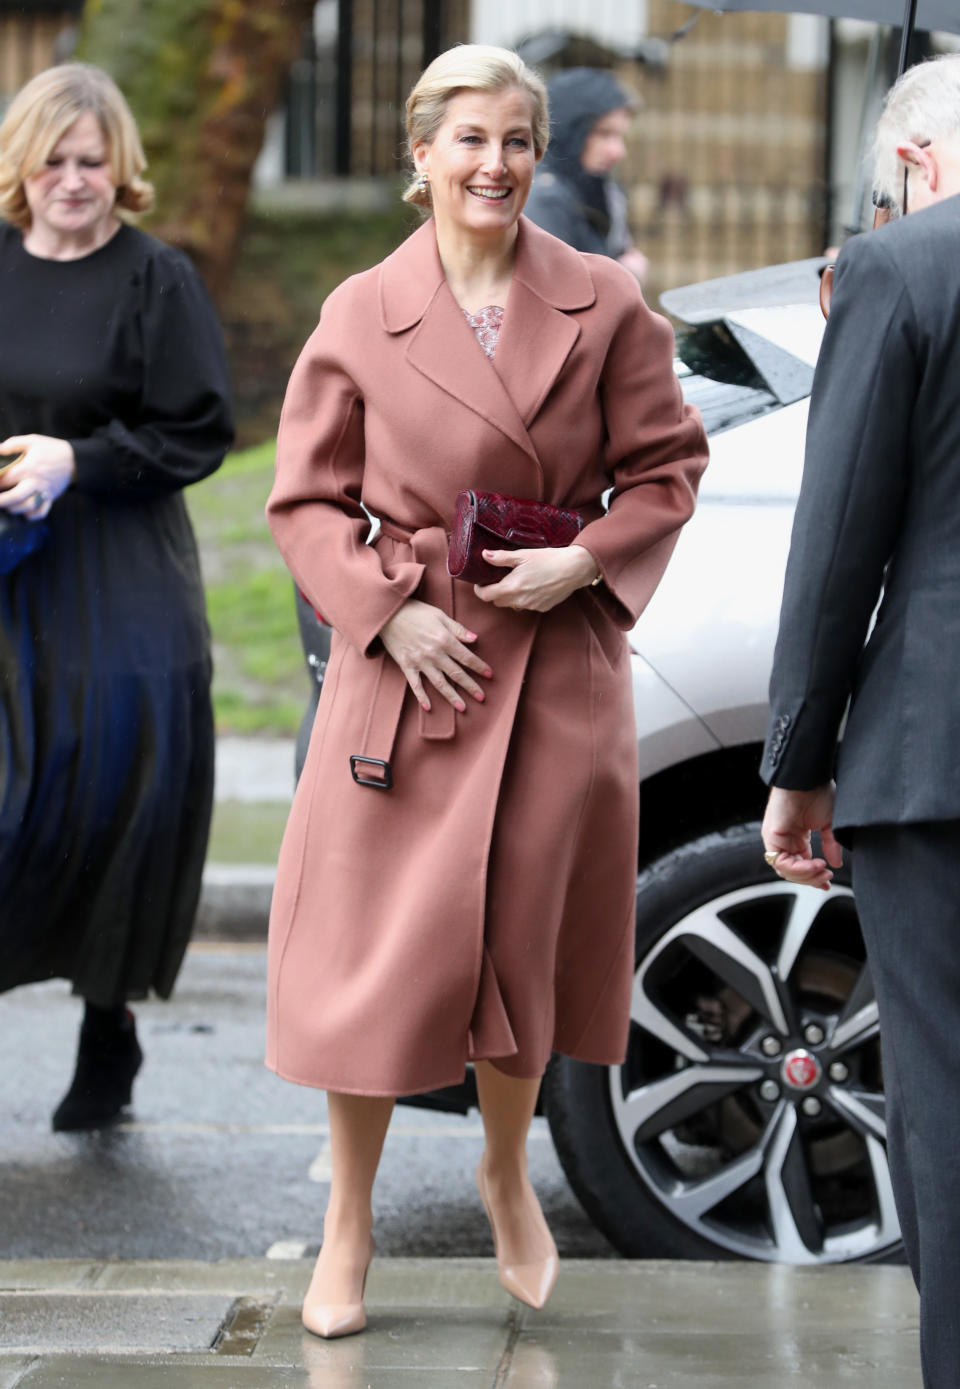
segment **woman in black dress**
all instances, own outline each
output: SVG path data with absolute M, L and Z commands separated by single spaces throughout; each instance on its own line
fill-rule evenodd
M 0 128 L 0 450 L 0 496 L 0 509 L 48 527 L 46 543 L 0 578 L 0 990 L 51 977 L 66 977 L 86 1003 L 74 1080 L 53 1117 L 54 1129 L 96 1128 L 121 1113 L 142 1058 L 127 1000 L 171 992 L 188 940 L 199 892 L 212 800 L 213 749 L 209 639 L 197 552 L 181 489 L 217 469 L 233 437 L 227 377 L 218 325 L 198 276 L 186 258 L 121 220 L 150 206 L 153 190 L 140 176 L 145 164 L 135 124 L 121 93 L 104 72 L 70 63 L 39 74 L 14 99 Z

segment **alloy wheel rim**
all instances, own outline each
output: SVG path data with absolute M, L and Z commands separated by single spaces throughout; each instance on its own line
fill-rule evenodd
M 835 886 L 829 895 L 810 887 L 766 883 L 748 886 L 709 901 L 673 925 L 644 956 L 636 972 L 631 1007 L 631 1043 L 626 1065 L 609 1069 L 611 1108 L 622 1147 L 641 1179 L 667 1211 L 706 1241 L 740 1257 L 801 1264 L 831 1263 L 878 1256 L 898 1244 L 899 1234 L 887 1159 L 877 1011 L 850 889 Z

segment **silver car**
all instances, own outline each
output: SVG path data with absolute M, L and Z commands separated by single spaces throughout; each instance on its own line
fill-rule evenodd
M 661 302 L 680 323 L 677 370 L 686 396 L 702 409 L 712 453 L 695 516 L 684 530 L 662 585 L 630 636 L 640 770 L 641 826 L 638 850 L 636 966 L 629 1053 L 622 1067 L 598 1067 L 555 1056 L 544 1083 L 542 1103 L 565 1174 L 588 1214 L 620 1253 L 630 1256 L 742 1257 L 802 1264 L 890 1258 L 900 1247 L 887 1163 L 877 1012 L 848 876 L 841 871 L 830 894 L 777 881 L 762 861 L 758 823 L 766 794 L 757 774 L 766 721 L 766 694 L 793 510 L 800 482 L 807 406 L 823 324 L 817 300 L 822 261 L 811 260 L 672 291 Z M 463 1111 L 476 1100 L 470 1077 L 465 1086 L 415 1098 L 410 1102 Z M 309 636 L 311 618 L 300 607 L 308 660 L 322 679 L 324 652 Z

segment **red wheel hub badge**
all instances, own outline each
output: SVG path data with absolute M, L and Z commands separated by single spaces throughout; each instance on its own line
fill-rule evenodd
M 783 1063 L 782 1072 L 785 1083 L 796 1090 L 809 1090 L 818 1083 L 821 1073 L 821 1067 L 817 1059 L 806 1050 L 800 1049 L 788 1054 Z

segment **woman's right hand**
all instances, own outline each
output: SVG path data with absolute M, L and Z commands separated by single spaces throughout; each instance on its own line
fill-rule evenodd
M 493 675 L 490 667 L 465 644 L 477 640 L 476 635 L 435 606 L 410 598 L 384 626 L 379 634 L 386 651 L 400 667 L 421 708 L 429 712 L 431 707 L 423 682 L 425 677 L 459 713 L 467 709 L 460 689 L 482 703 L 485 693 L 469 672 L 473 671 L 487 680 Z
M 67 488 L 73 480 L 76 470 L 73 448 L 68 441 L 44 435 L 29 434 L 10 437 L 0 442 L 0 467 L 11 462 L 9 455 L 23 454 L 21 458 L 5 472 L 0 495 L 0 508 L 22 515 L 33 522 L 47 517 L 54 502 Z

